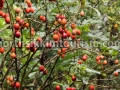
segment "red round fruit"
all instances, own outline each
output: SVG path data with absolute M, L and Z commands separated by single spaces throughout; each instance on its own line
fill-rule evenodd
M 15 83 L 13 82 L 11 82 L 11 87 L 15 87 Z
M 2 16 L 3 12 L 4 11 L 0 11 L 0 16 Z
M 107 65 L 108 61 L 107 63 L 107 60 L 104 60 L 103 63 L 103 65 Z
M 60 40 L 59 39 L 59 37 L 56 33 L 54 36 L 53 34 L 53 39 L 56 41 Z
M 4 18 L 5 17 L 5 13 L 3 12 L 1 16 Z
M 0 53 L 4 53 L 5 49 L 4 51 L 4 47 L 0 47 Z
M 39 36 L 36 40 L 37 41 L 40 43 L 42 40 Z
M 4 18 L 9 17 L 11 16 L 7 13 L 6 12 Z
M 114 76 L 119 76 L 119 74 L 116 70 L 114 73 Z
M 97 56 L 96 59 L 96 61 L 99 61 L 100 60 L 100 56 Z
M 21 18 L 20 16 L 16 16 L 16 22 L 18 22 L 22 19 Z
M 113 62 L 116 64 L 120 63 L 119 62 L 119 60 L 117 59 Z
M 20 11 L 20 8 L 16 8 L 15 11 L 17 14 L 20 13 L 21 9 Z
M 82 64 L 82 60 L 78 60 L 78 64 Z
M 58 84 L 55 88 L 55 90 L 60 90 L 60 86 Z
M 30 13 L 30 8 L 28 7 L 25 9 L 26 13 Z
M 65 56 L 65 54 L 63 54 L 62 53 L 61 58 L 64 58 Z
M 63 34 L 64 30 L 61 28 L 59 28 L 59 33 L 62 34 Z
M 26 47 L 27 50 L 31 49 L 30 48 L 30 44 L 27 44 Z
M 75 87 L 71 87 L 71 90 L 76 90 L 76 88 Z
M 30 12 L 34 13 L 34 8 L 32 7 L 30 7 Z
M 67 34 L 65 32 L 62 34 L 62 38 L 67 38 Z
M 72 23 L 71 26 L 72 29 L 75 29 L 76 28 L 76 24 L 74 23 Z
M 45 76 L 48 72 L 46 69 L 44 69 L 43 73 Z
M 83 61 L 85 61 L 89 58 L 88 57 L 87 55 L 83 55 L 82 58 Z
M 81 33 L 81 31 L 77 29 L 76 32 L 77 35 L 80 35 Z
M 46 21 L 46 20 L 45 16 L 41 15 L 39 17 L 40 20 L 45 21 Z
M 25 22 L 23 20 L 19 20 L 19 22 L 18 22 L 20 26 L 24 25 Z
M 30 3 L 29 2 L 28 7 L 32 7 L 32 3 Z
M 36 43 L 35 42 L 31 42 L 30 45 L 30 47 L 36 47 Z
M 31 0 L 25 0 L 27 4 L 31 3 Z
M 20 84 L 21 83 L 17 82 L 16 81 L 15 86 L 17 89 L 20 88 Z
M 67 30 L 66 33 L 68 38 L 69 36 L 70 38 L 71 32 Z
M 67 87 L 66 90 L 71 90 L 71 87 Z
M 42 65 L 38 67 L 40 68 L 39 69 L 40 71 L 44 71 L 44 66 Z
M 20 31 L 16 31 L 15 33 L 15 37 L 19 38 L 21 35 Z
M 61 51 L 63 53 L 65 53 L 67 50 L 67 48 L 62 48 Z
M 45 47 L 48 48 L 52 48 L 52 44 L 48 42 L 46 44 L 45 42 Z
M 76 76 L 73 75 L 72 77 L 72 81 L 76 81 Z
M 0 0 L 0 3 L 4 3 L 6 1 L 4 0 Z
M 62 26 L 63 25 L 67 24 L 67 20 L 66 19 L 62 19 L 61 22 Z
M 89 88 L 89 90 L 95 90 L 95 89 L 94 85 L 90 85 Z
M 22 47 L 22 43 L 20 42 L 17 43 L 17 44 L 20 49 Z
M 72 40 L 76 39 L 76 35 L 71 34 L 71 38 Z
M 5 16 L 5 21 L 8 25 L 10 22 L 10 17 L 8 16 L 6 18 Z
M 76 30 L 74 30 L 76 29 L 72 30 L 72 35 L 76 35 Z
M 83 18 L 84 16 L 85 15 L 83 11 L 81 11 L 80 14 Z
M 19 30 L 20 26 L 18 23 L 15 23 L 14 25 L 14 29 L 17 30 Z
M 16 58 L 16 54 L 15 53 L 11 53 L 10 56 L 12 59 Z

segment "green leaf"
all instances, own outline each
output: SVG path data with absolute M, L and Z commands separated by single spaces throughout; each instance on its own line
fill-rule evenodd
M 92 69 L 86 68 L 86 71 L 91 73 L 102 74 L 100 72 Z
M 88 84 L 89 78 L 90 77 L 83 77 L 82 80 L 84 84 Z

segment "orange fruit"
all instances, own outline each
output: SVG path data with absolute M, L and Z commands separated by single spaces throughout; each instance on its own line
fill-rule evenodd
M 66 19 L 62 19 L 61 22 L 62 26 L 63 25 L 67 24 L 67 20 Z
M 107 60 L 104 60 L 103 63 L 103 65 L 106 65 L 107 64 Z
M 16 54 L 15 53 L 11 53 L 10 56 L 13 60 L 14 59 L 16 58 Z
M 13 52 L 15 52 L 15 48 L 13 46 L 11 50 Z
M 29 27 L 29 23 L 25 23 L 25 27 L 28 28 Z
M 65 56 L 65 54 L 62 54 L 61 57 L 64 58 Z
M 20 16 L 16 16 L 16 20 L 18 23 L 21 19 Z
M 26 13 L 30 13 L 30 8 L 28 6 L 25 10 Z
M 84 15 L 85 15 L 83 11 L 81 11 L 80 14 L 80 16 L 84 17 Z
M 101 64 L 101 61 L 99 60 L 97 60 L 97 64 Z
M 116 70 L 114 73 L 114 76 L 118 76 L 119 74 Z
M 72 29 L 75 29 L 76 28 L 76 24 L 74 23 L 72 23 L 71 26 Z
M 62 48 L 61 51 L 63 53 L 65 53 L 67 50 L 67 48 Z
M 53 38 L 55 41 L 59 40 L 59 37 L 56 33 L 55 35 L 54 33 Z
M 61 50 L 58 50 L 57 54 L 60 55 L 61 54 Z
M 117 59 L 113 62 L 116 64 L 120 63 L 119 62 L 119 60 Z

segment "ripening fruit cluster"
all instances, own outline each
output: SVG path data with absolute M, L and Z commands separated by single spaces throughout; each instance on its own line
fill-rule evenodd
M 44 15 L 40 15 L 39 18 L 41 21 L 45 22 L 46 21 L 46 17 Z
M 66 90 L 76 90 L 76 88 L 74 87 L 67 87 Z M 56 85 L 55 90 L 61 90 L 61 87 L 58 85 Z
M 13 88 L 19 89 L 20 87 L 20 83 L 18 82 L 19 81 L 15 82 L 13 76 L 7 76 L 6 79 L 7 84 L 8 84 Z
M 42 71 L 45 76 L 48 72 L 46 68 L 42 65 L 39 66 L 39 70 L 41 73 Z
M 11 19 L 10 21 L 10 15 L 9 14 L 2 11 L 2 10 L 0 11 L 0 15 L 3 19 L 4 17 L 4 19 L 6 23 L 6 24 L 10 24 Z M 4 5 L 5 0 L 0 0 L 0 9 L 2 9 Z
M 0 0 L 0 8 L 1 10 L 4 6 L 4 4 L 5 0 Z
M 36 47 L 36 43 L 34 42 L 30 42 L 32 43 L 28 43 L 26 46 L 26 50 L 30 50 L 31 52 L 35 52 L 37 48 Z M 37 37 L 36 41 L 38 44 L 42 42 L 42 38 L 41 37 Z
M 66 48 L 61 48 L 61 50 L 58 50 L 58 54 L 61 55 L 62 58 L 66 57 L 65 56 L 66 50 L 70 48 L 70 46 L 67 40 L 65 39 L 69 39 L 74 40 L 76 39 L 76 35 L 81 35 L 81 30 L 78 29 L 76 24 L 75 23 L 71 23 L 71 26 L 70 24 L 72 31 L 71 33 L 66 27 L 67 21 L 67 20 L 65 16 L 66 15 L 58 14 L 56 16 L 56 20 L 54 24 L 57 25 L 56 23 L 57 23 L 61 26 L 59 28 L 54 31 L 53 35 L 53 39 L 55 42 L 55 43 L 59 44 L 59 43 L 61 40 L 64 41 L 63 44 Z M 62 50 L 63 49 L 65 50 Z
M 27 14 L 31 13 L 29 12 L 34 13 L 34 8 L 32 6 L 31 0 L 26 0 L 26 2 L 28 6 L 25 10 Z
M 6 23 L 6 24 L 10 24 L 10 15 L 9 14 L 2 11 L 0 11 L 0 15 L 3 19 L 4 17 L 4 19 Z
M 89 85 L 89 88 L 88 86 L 89 90 L 95 90 L 95 86 L 93 85 Z M 66 90 L 76 90 L 76 88 L 74 87 L 67 87 Z M 56 85 L 55 90 L 61 90 L 61 87 L 58 85 Z
M 107 60 L 104 60 L 104 56 L 102 55 L 98 55 L 97 57 L 96 55 L 96 59 L 95 57 L 97 64 L 101 64 L 106 65 L 107 64 Z
M 104 57 L 103 55 L 98 55 L 97 57 L 96 55 L 96 59 L 95 57 L 97 64 L 101 64 L 106 65 L 108 64 L 108 62 Z M 111 65 L 116 64 L 114 65 L 119 64 L 119 60 L 117 59 L 113 60 L 115 61 L 110 61 L 110 63 L 109 61 L 110 65 Z
M 78 90 L 74 87 L 67 87 L 66 90 Z

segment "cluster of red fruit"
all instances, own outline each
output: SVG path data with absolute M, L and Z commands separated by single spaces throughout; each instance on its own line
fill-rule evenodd
M 46 21 L 46 17 L 44 15 L 40 15 L 39 18 L 41 21 L 45 22 Z
M 106 65 L 108 64 L 108 61 L 104 59 L 104 56 L 102 55 L 98 55 L 96 58 L 97 64 L 101 64 Z M 119 60 L 117 58 L 114 62 L 114 64 L 118 64 L 119 62 Z
M 90 85 L 89 88 L 89 90 L 95 90 L 95 86 L 94 85 Z M 74 87 L 67 87 L 66 90 L 76 90 L 76 88 Z M 58 85 L 56 85 L 55 90 L 61 90 L 60 86 Z
M 4 47 L 0 47 L 0 53 L 2 53 L 3 54 L 5 50 Z
M 8 25 L 10 22 L 10 15 L 9 14 L 2 11 L 0 11 L 0 16 L 2 16 L 5 20 L 5 21 Z
M 66 90 L 76 90 L 76 88 L 74 87 L 67 87 Z M 61 90 L 60 86 L 58 85 L 56 85 L 55 90 Z
M 4 4 L 5 0 L 0 0 L 0 8 L 1 10 L 4 6 Z
M 41 73 L 42 71 L 45 76 L 48 72 L 46 68 L 42 65 L 39 66 L 39 70 Z
M 63 41 L 64 41 L 63 44 L 66 48 L 61 48 L 61 50 L 58 50 L 58 54 L 60 55 L 61 53 L 61 57 L 64 58 L 65 56 L 66 50 L 70 48 L 70 46 L 68 42 L 64 40 L 66 39 L 66 38 L 71 39 L 69 38 L 70 36 L 72 40 L 75 40 L 76 39 L 76 35 L 80 35 L 81 33 L 82 32 L 78 29 L 77 28 L 75 23 L 72 23 L 71 26 L 72 32 L 69 31 L 66 27 L 67 21 L 65 16 L 60 14 L 57 14 L 56 17 L 56 22 L 59 22 L 57 23 L 61 25 L 59 29 L 54 31 L 53 36 L 53 41 L 54 39 L 55 43 L 59 43 L 61 39 Z
M 84 54 L 81 59 L 82 60 L 78 60 L 78 64 L 82 64 L 82 61 L 86 61 L 88 58 L 89 57 L 85 54 Z
M 13 76 L 7 76 L 6 79 L 7 84 L 8 84 L 12 87 L 17 89 L 20 88 L 20 83 L 18 82 L 14 82 L 14 80 Z
M 26 0 L 26 2 L 28 6 L 25 10 L 26 12 L 27 13 L 31 13 L 29 12 L 34 13 L 34 8 L 32 6 L 31 0 Z

